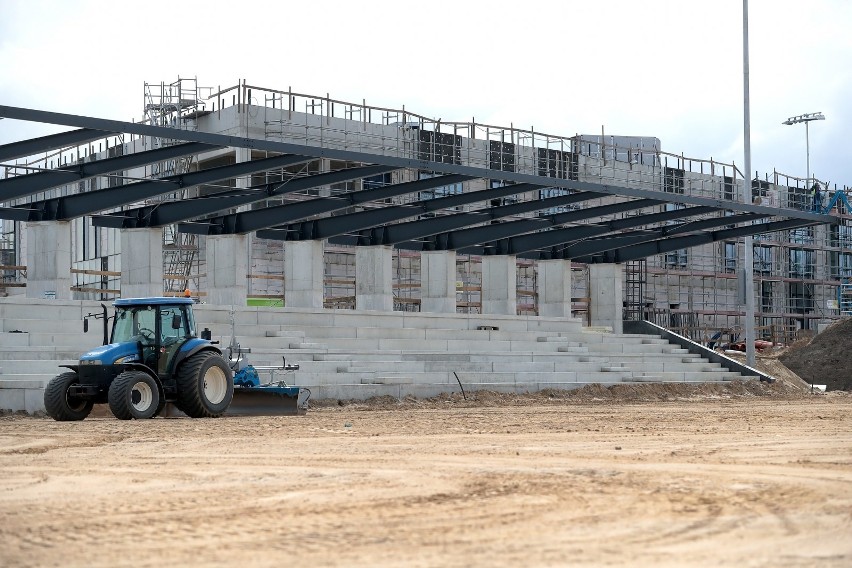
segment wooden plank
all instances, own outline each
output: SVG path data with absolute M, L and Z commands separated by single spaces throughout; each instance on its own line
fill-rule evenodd
M 120 295 L 120 290 L 111 289 L 95 288 L 85 287 L 73 286 L 69 288 L 71 291 L 87 293 L 100 293 L 105 294 Z
M 164 274 L 163 277 L 164 280 L 191 280 L 207 276 L 205 272 L 202 274 L 192 274 L 188 275 L 174 274 Z
M 176 292 L 168 291 L 163 293 L 163 297 L 184 297 L 184 292 Z M 192 295 L 194 297 L 200 297 L 205 296 L 208 294 L 205 292 L 193 292 Z
M 69 273 L 76 274 L 96 275 L 117 276 L 121 277 L 121 272 L 111 271 L 90 270 L 84 269 L 76 269 L 72 268 Z

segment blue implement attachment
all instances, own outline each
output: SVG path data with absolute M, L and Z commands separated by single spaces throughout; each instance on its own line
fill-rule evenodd
M 284 363 L 282 366 L 256 367 L 243 361 L 241 365 L 236 362 L 234 366 L 238 368 L 234 373 L 234 396 L 227 413 L 231 415 L 264 416 L 282 416 L 303 414 L 307 411 L 310 394 L 309 389 L 288 385 L 282 380 L 275 380 L 275 374 L 279 371 L 291 372 L 297 370 L 299 366 Z M 258 371 L 269 373 L 269 381 L 263 382 L 260 377 Z

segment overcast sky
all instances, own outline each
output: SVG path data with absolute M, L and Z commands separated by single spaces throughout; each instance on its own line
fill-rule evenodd
M 664 151 L 743 164 L 743 113 L 742 0 L 544 1 L 467 0 L 324 2 L 292 1 L 193 2 L 46 0 L 0 0 L 0 104 L 123 120 L 142 118 L 143 83 L 173 82 L 178 77 L 197 77 L 200 86 L 233 85 L 241 79 L 258 86 L 315 94 L 331 93 L 332 98 L 410 110 L 434 118 L 526 127 L 553 134 L 600 133 L 659 137 Z M 752 0 L 749 4 L 752 166 L 762 174 L 773 170 L 804 177 L 806 172 L 805 126 L 780 124 L 789 116 L 822 111 L 827 120 L 810 124 L 811 174 L 832 183 L 852 185 L 852 0 Z M 41 134 L 46 130 L 3 119 L 0 123 L 0 144 Z

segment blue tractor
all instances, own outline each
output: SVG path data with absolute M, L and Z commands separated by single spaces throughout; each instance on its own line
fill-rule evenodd
M 95 316 L 104 319 L 104 344 L 82 355 L 78 364 L 64 366 L 71 370 L 60 374 L 50 381 L 45 390 L 44 402 L 47 413 L 57 421 L 84 420 L 96 403 L 108 403 L 113 414 L 120 419 L 146 419 L 158 416 L 169 401 L 191 418 L 218 417 L 228 410 L 234 396 L 234 385 L 231 367 L 219 348 L 210 340 L 209 331 L 205 339 L 197 336 L 191 298 L 154 298 L 116 299 L 114 316 L 108 318 L 105 305 L 103 315 Z M 113 319 L 111 338 L 107 339 L 108 319 Z M 88 330 L 88 320 L 84 321 L 84 329 Z

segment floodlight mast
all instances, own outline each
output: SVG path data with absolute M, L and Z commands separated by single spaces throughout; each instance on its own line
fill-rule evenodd
M 749 50 L 748 21 L 748 0 L 743 0 L 743 65 L 744 137 L 744 177 L 741 198 L 743 203 L 752 203 L 751 172 L 750 121 Z M 755 345 L 755 305 L 754 282 L 753 249 L 752 235 L 744 236 L 744 249 L 745 307 L 745 320 L 744 325 L 746 352 L 746 365 L 753 368 L 756 364 Z
M 807 174 L 806 183 L 809 187 L 811 183 L 810 175 L 809 158 L 809 122 L 817 120 L 825 120 L 825 117 L 822 112 L 817 112 L 813 113 L 808 113 L 788 118 L 788 119 L 781 124 L 786 125 L 792 125 L 804 122 L 806 130 L 806 168 Z

